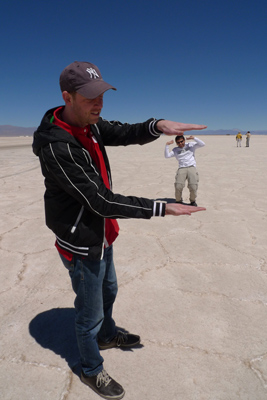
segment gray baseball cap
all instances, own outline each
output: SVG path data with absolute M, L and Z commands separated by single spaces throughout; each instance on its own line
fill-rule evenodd
M 106 91 L 110 89 L 117 90 L 117 89 L 104 81 L 98 68 L 98 67 L 91 63 L 87 62 L 81 62 L 75 61 L 66 67 L 62 72 L 60 76 L 60 85 L 61 91 L 76 92 L 89 99 L 93 99 L 97 97 Z

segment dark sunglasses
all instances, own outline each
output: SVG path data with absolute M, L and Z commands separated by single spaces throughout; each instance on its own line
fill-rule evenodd
M 175 143 L 179 144 L 184 142 L 184 139 L 180 140 L 182 141 L 178 141 Z

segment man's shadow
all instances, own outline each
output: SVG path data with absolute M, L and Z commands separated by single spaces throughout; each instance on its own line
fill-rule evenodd
M 44 348 L 52 350 L 66 360 L 70 368 L 78 375 L 80 371 L 80 360 L 75 331 L 75 308 L 55 308 L 39 314 L 34 318 L 32 320 L 29 325 L 29 331 L 31 335 L 36 341 L 39 344 Z
M 75 308 L 55 308 L 39 314 L 34 318 L 32 320 L 29 325 L 29 331 L 31 335 L 36 341 L 39 344 L 43 347 L 51 350 L 65 359 L 73 373 L 74 373 L 80 377 L 81 371 L 80 358 L 75 331 Z M 125 333 L 129 332 L 123 328 L 119 327 L 117 328 Z M 134 348 L 140 348 L 144 346 L 140 344 Z M 126 351 L 132 351 L 132 349 L 120 349 Z

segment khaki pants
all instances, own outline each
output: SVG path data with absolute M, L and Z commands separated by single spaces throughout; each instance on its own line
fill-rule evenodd
M 190 202 L 194 202 L 196 200 L 198 187 L 199 177 L 198 173 L 195 167 L 191 166 L 192 167 L 179 168 L 176 173 L 174 187 L 175 185 L 175 195 L 176 201 L 182 201 L 182 193 L 184 186 L 185 188 L 185 182 L 187 178 L 188 183 L 188 187 L 190 194 Z

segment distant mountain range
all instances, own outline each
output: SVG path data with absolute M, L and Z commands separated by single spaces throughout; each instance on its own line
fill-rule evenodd
M 211 130 L 207 130 L 199 131 L 198 135 L 199 134 L 208 135 L 236 135 L 239 131 L 243 135 L 247 133 L 248 132 L 240 129 L 237 129 L 233 128 L 235 129 L 225 130 L 227 129 Z M 256 135 L 265 135 L 267 134 L 267 130 L 260 130 L 256 131 L 250 130 L 250 133 Z
M 21 127 L 9 125 L 0 125 L 0 137 L 9 137 L 28 136 L 32 136 L 34 131 L 36 130 L 36 127 Z M 229 130 L 224 129 L 214 130 L 209 130 L 197 131 L 197 135 L 236 135 L 240 131 L 243 135 L 247 132 L 239 129 L 234 128 Z M 254 131 L 252 130 L 250 131 L 252 134 L 259 135 L 267 135 L 267 130 Z
M 28 136 L 32 136 L 34 131 L 36 130 L 36 127 L 21 127 L 9 125 L 0 125 L 0 137 L 9 137 Z

